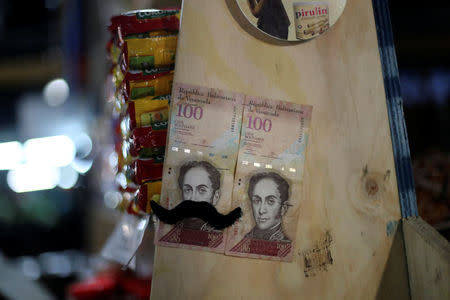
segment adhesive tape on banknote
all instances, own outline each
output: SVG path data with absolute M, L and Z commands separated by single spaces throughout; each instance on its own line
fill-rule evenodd
M 343 11 L 346 4 L 346 0 L 315 1 L 305 0 L 232 0 L 228 1 L 229 7 L 232 11 L 235 18 L 248 32 L 257 37 L 266 41 L 270 40 L 279 42 L 286 41 L 306 41 L 315 38 L 324 33 L 337 22 Z

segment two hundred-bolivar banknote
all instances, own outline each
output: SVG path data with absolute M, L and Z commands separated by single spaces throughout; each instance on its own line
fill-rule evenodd
M 221 213 L 225 214 L 237 207 L 241 207 L 243 215 L 234 225 L 224 230 L 217 230 L 199 219 L 186 219 L 175 225 L 170 225 L 160 222 L 155 239 L 158 245 L 194 249 L 200 249 L 237 256 L 291 261 L 297 226 L 302 183 L 304 161 L 312 110 L 311 106 L 248 96 L 234 92 L 176 83 L 173 88 L 169 129 L 169 136 L 164 167 L 161 206 L 171 209 L 184 200 L 208 201 Z

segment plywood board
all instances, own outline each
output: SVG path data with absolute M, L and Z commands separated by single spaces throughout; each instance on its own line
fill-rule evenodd
M 317 39 L 304 43 L 275 45 L 256 38 L 237 23 L 225 1 L 197 0 L 185 0 L 176 63 L 175 82 L 211 87 L 252 95 L 312 105 L 313 111 L 309 142 L 307 152 L 294 259 L 289 263 L 232 257 L 213 253 L 162 247 L 156 249 L 151 299 L 342 299 L 375 298 L 388 260 L 400 214 L 397 186 L 385 96 L 371 0 L 349 0 L 342 16 L 330 30 Z
M 409 218 L 403 222 L 403 228 L 405 239 L 405 244 L 409 275 L 409 279 L 412 299 L 450 299 L 450 243 L 433 228 L 420 218 Z

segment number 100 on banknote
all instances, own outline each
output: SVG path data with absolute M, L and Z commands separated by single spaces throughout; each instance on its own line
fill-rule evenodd
M 254 258 L 288 261 L 292 260 L 298 220 L 305 152 L 308 136 L 308 128 L 311 117 L 312 107 L 308 106 L 256 97 L 246 96 L 244 106 L 241 136 L 233 190 L 231 209 L 240 206 L 243 212 L 243 218 L 228 229 L 225 254 L 230 255 Z
M 184 84 L 176 83 L 173 90 L 169 131 L 169 142 L 164 165 L 161 205 L 166 208 L 172 209 L 183 201 L 188 200 L 197 202 L 204 201 L 210 203 L 221 213 L 227 213 L 230 209 L 234 175 L 238 150 L 244 98 L 242 94 Z M 175 225 L 160 224 L 157 236 L 157 244 L 174 247 L 204 250 L 223 253 L 225 244 L 224 231 L 214 229 L 207 223 L 199 219 L 187 218 Z

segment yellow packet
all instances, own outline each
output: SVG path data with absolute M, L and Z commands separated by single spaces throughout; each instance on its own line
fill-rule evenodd
M 148 80 L 126 80 L 125 85 L 125 90 L 127 95 L 129 99 L 136 99 L 146 97 L 148 96 L 155 97 L 163 95 L 170 94 L 171 92 L 173 80 L 173 72 L 168 72 L 167 74 L 159 77 Z
M 152 31 L 141 33 L 130 34 L 124 37 L 125 40 L 135 39 L 139 39 L 155 37 L 162 36 L 173 35 L 173 32 L 172 32 L 165 30 L 159 30 L 155 31 Z
M 155 68 L 172 65 L 175 61 L 175 55 L 177 43 L 177 35 L 168 35 L 166 36 L 161 36 L 146 38 L 141 38 L 127 39 L 125 42 L 123 51 L 126 64 L 126 69 L 139 70 Z
M 130 118 L 130 129 L 138 128 L 148 126 L 152 124 L 157 122 L 168 121 L 169 111 L 169 104 L 168 100 L 144 100 L 140 99 L 138 100 L 130 101 L 128 105 L 128 111 Z

